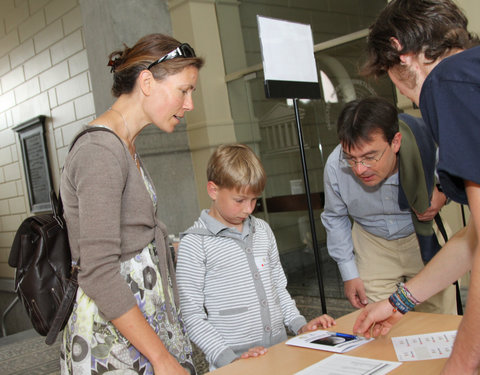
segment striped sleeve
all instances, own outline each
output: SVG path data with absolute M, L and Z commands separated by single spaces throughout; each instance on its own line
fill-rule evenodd
M 207 361 L 217 367 L 223 366 L 233 361 L 236 357 L 235 353 L 228 346 L 222 336 L 209 321 L 204 306 L 204 293 L 206 269 L 204 250 L 202 244 L 204 240 L 204 236 L 193 234 L 189 234 L 181 239 L 178 251 L 178 256 L 176 274 L 182 312 L 184 318 L 187 331 L 192 341 L 205 353 Z

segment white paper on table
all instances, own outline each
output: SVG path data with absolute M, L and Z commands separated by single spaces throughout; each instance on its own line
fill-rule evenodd
M 392 340 L 397 357 L 399 361 L 410 361 L 425 360 L 443 358 L 448 358 L 450 355 L 457 331 L 453 329 L 453 331 L 438 332 L 426 334 L 397 337 L 392 337 Z
M 401 365 L 401 362 L 395 362 L 371 359 L 359 357 L 355 357 L 342 354 L 334 354 L 294 374 L 295 375 L 316 375 L 320 374 L 325 375 L 336 375 L 340 374 L 357 375 L 384 375 Z
M 332 352 L 341 353 L 349 351 L 357 347 L 367 343 L 374 339 L 369 339 L 359 336 L 348 335 L 356 338 L 352 339 L 344 339 L 341 337 L 334 337 L 338 333 L 324 330 L 315 330 L 317 331 L 308 332 L 294 337 L 286 341 L 286 345 L 296 346 Z M 327 338 L 330 344 L 323 344 Z

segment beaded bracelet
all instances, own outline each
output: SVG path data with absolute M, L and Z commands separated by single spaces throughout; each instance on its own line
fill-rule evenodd
M 397 292 L 395 292 L 388 299 L 390 303 L 394 309 L 393 310 L 394 312 L 398 311 L 403 314 L 404 314 L 411 310 L 409 307 L 402 302 Z
M 399 282 L 398 284 L 397 282 L 397 292 L 401 292 L 404 297 L 412 304 L 413 304 L 413 306 L 420 304 L 420 301 L 417 300 L 406 287 L 404 283 L 403 282 Z
M 399 288 L 396 293 L 403 303 L 411 310 L 415 307 L 415 305 L 401 289 Z
M 420 303 L 417 299 L 416 300 L 407 288 L 406 288 L 404 283 L 397 283 L 397 291 L 390 296 L 389 299 L 390 304 L 394 307 L 394 312 L 398 311 L 403 314 L 409 311 L 413 310 L 414 307 Z

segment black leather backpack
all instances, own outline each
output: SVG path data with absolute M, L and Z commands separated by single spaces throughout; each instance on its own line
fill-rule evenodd
M 79 267 L 79 260 L 72 262 L 66 223 L 63 217 L 63 204 L 53 190 L 50 194 L 52 213 L 33 216 L 26 218 L 17 231 L 11 249 L 8 261 L 9 266 L 16 268 L 15 283 L 15 290 L 25 309 L 35 330 L 42 336 L 47 336 L 45 342 L 49 345 L 54 343 L 59 332 L 64 328 L 72 311 L 78 285 L 77 278 Z M 89 127 L 77 135 L 70 146 L 70 150 L 76 141 L 85 133 L 98 130 L 111 131 L 102 127 Z

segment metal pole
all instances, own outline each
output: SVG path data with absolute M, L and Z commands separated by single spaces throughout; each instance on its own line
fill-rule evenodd
M 306 194 L 308 207 L 310 224 L 315 261 L 316 270 L 323 314 L 327 313 L 324 288 L 323 285 L 320 255 L 318 248 L 315 225 L 315 221 L 311 201 L 309 182 L 304 147 L 302 131 L 298 107 L 298 98 L 293 99 L 296 123 L 297 124 L 298 136 L 302 166 Z

